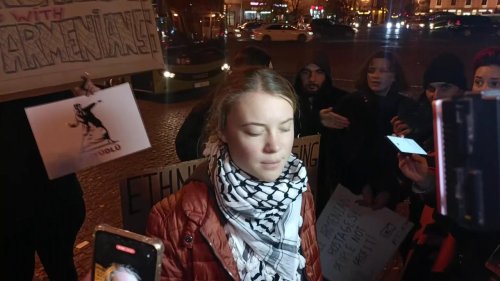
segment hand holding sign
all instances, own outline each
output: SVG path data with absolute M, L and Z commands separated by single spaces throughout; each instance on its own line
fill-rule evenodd
M 411 228 L 412 224 L 402 217 L 386 208 L 375 211 L 355 203 L 360 198 L 339 184 L 317 221 L 318 242 L 320 249 L 320 257 L 323 274 L 328 280 L 374 280 L 381 271 Z

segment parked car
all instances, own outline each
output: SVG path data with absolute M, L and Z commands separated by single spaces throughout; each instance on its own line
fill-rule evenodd
M 265 24 L 258 28 L 254 29 L 251 38 L 258 41 L 262 41 L 266 42 L 273 41 L 292 41 L 307 42 L 313 39 L 313 33 L 307 30 L 302 30 L 295 27 L 289 24 L 281 24 L 278 23 L 274 24 Z
M 354 28 L 348 25 L 334 23 L 334 22 L 328 19 L 313 19 L 311 22 L 310 27 L 315 37 L 321 39 L 326 39 L 349 38 L 353 38 L 357 30 Z
M 430 31 L 432 36 L 437 37 L 435 36 L 444 37 L 452 37 L 463 36 L 467 37 L 472 36 L 500 36 L 500 25 L 491 21 L 491 18 L 477 15 L 460 16 L 456 15 L 446 18 L 442 18 L 430 25 Z
M 435 13 L 431 13 L 427 16 L 428 18 L 428 26 L 430 31 L 439 31 L 448 27 L 449 21 L 456 16 L 456 14 L 448 12 L 433 12 Z
M 234 29 L 234 36 L 238 39 L 248 39 L 250 38 L 252 34 L 254 29 L 260 27 L 264 24 L 263 23 L 259 21 L 252 21 L 250 22 L 246 22 L 238 26 L 238 27 Z
M 429 27 L 429 20 L 427 16 L 415 16 L 407 20 L 405 26 L 407 30 L 414 31 L 420 31 L 427 30 Z
M 491 21 L 491 18 L 483 16 L 475 15 L 468 16 L 455 16 L 449 20 L 448 29 L 451 32 L 455 35 L 469 36 L 476 35 L 496 35 L 500 36 L 500 31 L 499 26 Z

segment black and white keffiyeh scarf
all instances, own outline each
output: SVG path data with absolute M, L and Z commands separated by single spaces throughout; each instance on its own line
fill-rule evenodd
M 220 145 L 210 158 L 210 175 L 216 191 L 216 197 L 221 211 L 228 220 L 225 229 L 229 237 L 229 242 L 242 280 L 300 280 L 302 270 L 305 265 L 305 259 L 299 252 L 300 244 L 299 229 L 302 224 L 301 208 L 302 202 L 302 194 L 307 188 L 307 172 L 300 159 L 291 154 L 283 172 L 275 182 L 262 182 L 249 175 L 235 165 L 232 161 L 225 145 Z

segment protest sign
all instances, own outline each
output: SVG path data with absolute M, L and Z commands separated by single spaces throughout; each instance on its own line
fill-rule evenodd
M 82 96 L 27 108 L 25 110 L 46 170 L 50 179 L 52 179 L 130 154 L 151 147 L 136 103 L 129 84 L 125 83 L 117 86 L 102 90 L 91 96 Z
M 317 187 L 318 167 L 318 163 L 320 144 L 320 134 L 315 135 L 307 136 L 295 139 L 292 149 L 292 152 L 297 155 L 298 158 L 301 159 L 306 167 L 308 176 L 309 184 L 314 195 L 316 195 Z
M 138 233 L 143 234 L 145 230 L 147 218 L 151 208 L 155 204 L 165 197 L 177 191 L 181 188 L 197 166 L 206 159 L 201 159 L 183 162 L 162 168 L 154 169 L 149 169 L 128 177 L 124 180 L 120 182 L 120 188 L 123 223 L 123 228 Z
M 375 210 L 361 206 L 354 201 L 361 199 L 361 196 L 356 196 L 343 186 L 338 185 L 317 221 L 317 233 L 320 250 L 320 257 L 323 274 L 328 280 L 343 280 L 347 281 L 370 280 L 375 280 L 394 253 L 413 225 L 398 214 L 386 208 Z
M 2 0 L 0 4 L 0 101 L 42 94 L 54 91 L 60 85 L 78 82 L 85 72 L 90 73 L 92 79 L 116 76 L 155 69 L 165 68 L 155 21 L 155 14 L 150 0 L 42 0 L 20 1 Z
M 187 161 L 161 168 L 146 170 L 129 176 L 124 180 L 120 182 L 121 203 L 122 207 L 123 228 L 138 233 L 144 233 L 148 214 L 152 206 L 163 198 L 179 190 L 194 170 L 201 162 L 206 161 L 205 159 L 196 159 L 198 160 Z M 303 160 L 308 172 L 308 177 L 310 182 L 316 183 L 318 159 L 319 153 L 319 135 L 297 138 L 294 142 L 293 151 L 299 158 Z

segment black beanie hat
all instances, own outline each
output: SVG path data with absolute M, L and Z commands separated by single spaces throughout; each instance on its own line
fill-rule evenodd
M 437 82 L 444 82 L 455 85 L 461 89 L 466 90 L 466 81 L 464 65 L 459 57 L 453 54 L 449 53 L 445 53 L 435 57 L 427 68 L 424 74 L 424 82 L 423 86 L 425 90 L 428 87 L 430 83 Z

